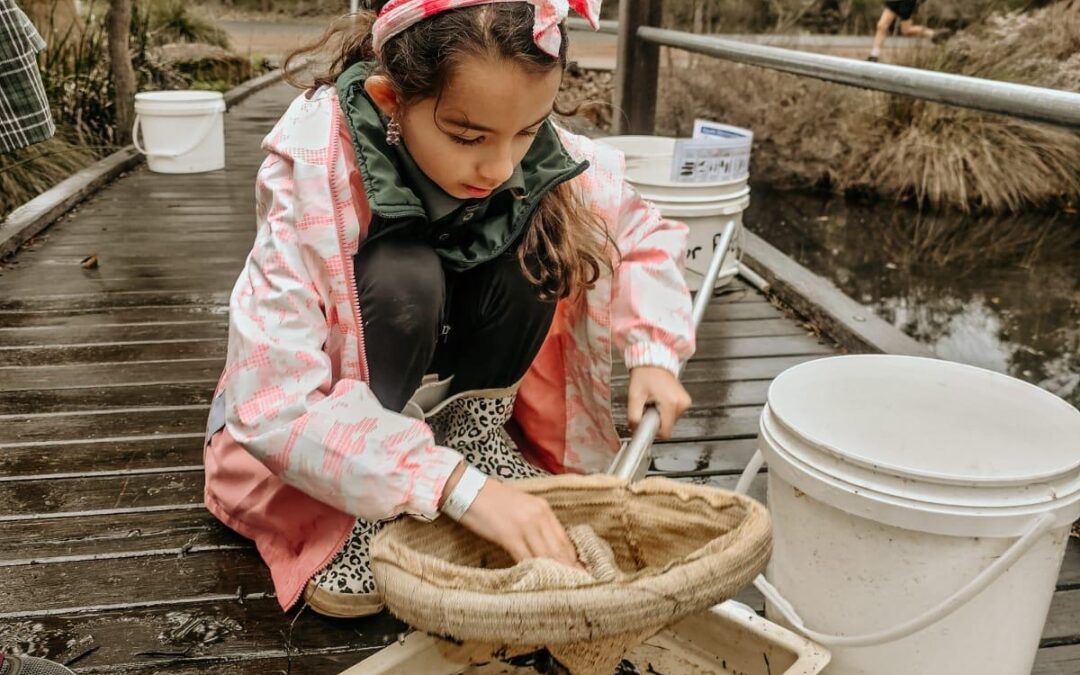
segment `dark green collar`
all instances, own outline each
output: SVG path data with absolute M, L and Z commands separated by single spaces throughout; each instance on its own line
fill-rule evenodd
M 369 239 L 390 234 L 429 241 L 451 269 L 466 269 L 491 259 L 509 249 L 520 236 L 543 196 L 554 187 L 581 174 L 589 167 L 587 162 L 577 162 L 566 152 L 551 122 L 544 123 L 511 179 L 485 200 L 457 200 L 444 192 L 420 170 L 404 147 L 387 145 L 385 122 L 362 86 L 373 68 L 372 62 L 362 62 L 349 67 L 336 81 L 340 103 L 350 130 L 359 170 L 373 218 L 369 230 Z
M 393 146 L 402 178 L 419 198 L 431 222 L 437 222 L 451 215 L 464 205 L 476 202 L 478 200 L 461 200 L 447 193 L 425 174 L 419 167 L 403 143 Z M 486 200 L 505 190 L 516 190 L 520 195 L 525 193 L 525 183 L 523 169 L 518 164 L 509 179 L 495 190 Z

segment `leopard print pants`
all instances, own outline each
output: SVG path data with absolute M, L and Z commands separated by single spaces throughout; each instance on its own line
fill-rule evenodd
M 511 389 L 471 393 L 455 397 L 437 409 L 427 420 L 435 435 L 436 443 L 459 451 L 467 462 L 488 475 L 504 480 L 538 477 L 547 474 L 526 461 L 511 440 L 504 426 L 512 414 L 515 397 L 515 392 Z M 340 593 L 364 594 L 377 592 L 370 568 L 369 547 L 372 539 L 384 525 L 358 519 L 345 546 L 324 570 L 315 577 L 315 584 L 325 590 Z

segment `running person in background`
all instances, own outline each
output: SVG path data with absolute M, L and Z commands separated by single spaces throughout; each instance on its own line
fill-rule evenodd
M 895 21 L 899 18 L 900 32 L 904 37 L 925 37 L 935 39 L 937 32 L 925 26 L 916 24 L 911 20 L 918 6 L 918 0 L 886 0 L 885 7 L 877 24 L 872 50 L 868 60 L 874 62 L 879 61 L 883 45 Z

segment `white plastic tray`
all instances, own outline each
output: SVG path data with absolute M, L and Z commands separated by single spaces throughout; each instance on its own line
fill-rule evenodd
M 759 616 L 742 604 L 729 602 L 714 607 L 711 611 L 689 617 L 661 632 L 628 654 L 627 659 L 636 665 L 640 673 L 656 672 L 674 675 L 815 675 L 821 672 L 831 659 L 825 648 Z M 450 660 L 442 655 L 435 640 L 424 633 L 414 632 L 404 639 L 344 671 L 341 675 L 524 675 L 535 670 L 498 663 L 471 666 Z

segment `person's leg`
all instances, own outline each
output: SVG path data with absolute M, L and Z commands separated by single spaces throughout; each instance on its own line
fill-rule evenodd
M 386 240 L 375 240 L 364 246 L 354 260 L 358 300 L 362 318 L 369 375 L 369 385 L 383 406 L 399 412 L 420 384 L 431 362 L 442 321 L 445 301 L 445 278 L 439 258 L 430 247 L 421 243 Z M 342 618 L 354 618 L 373 614 L 384 608 L 370 569 L 369 543 L 383 525 L 358 518 L 349 539 L 329 564 L 312 578 L 305 588 L 304 597 L 309 607 L 320 614 Z
M 885 7 L 877 24 L 874 40 L 870 56 L 870 60 L 877 61 L 880 57 L 881 51 L 890 30 L 897 16 L 891 9 Z
M 454 378 L 451 394 L 465 391 L 507 387 L 516 383 L 525 375 L 548 333 L 554 316 L 556 302 L 539 299 L 536 289 L 525 276 L 515 255 L 508 254 L 460 274 L 448 282 L 452 286 L 448 316 L 448 332 L 437 350 L 435 364 L 441 377 L 453 372 Z
M 935 34 L 934 30 L 922 25 L 915 24 L 913 20 L 908 19 L 900 21 L 900 30 L 901 34 L 907 37 L 920 37 L 933 38 Z
M 449 329 L 446 342 L 437 349 L 435 364 L 441 377 L 453 373 L 452 396 L 427 417 L 437 441 L 460 452 L 469 463 L 487 474 L 503 479 L 525 478 L 544 474 L 523 458 L 504 427 L 512 416 L 517 384 L 529 369 L 550 329 L 556 306 L 555 302 L 540 299 L 534 286 L 527 280 L 515 256 L 503 256 L 450 280 Z
M 370 386 L 382 405 L 389 410 L 400 411 L 420 384 L 431 363 L 443 318 L 446 289 L 445 277 L 439 258 L 432 248 L 422 243 L 384 239 L 374 241 L 362 247 L 355 260 L 358 301 L 362 318 Z

